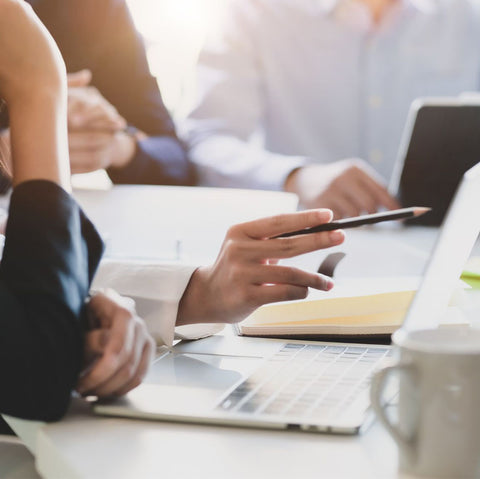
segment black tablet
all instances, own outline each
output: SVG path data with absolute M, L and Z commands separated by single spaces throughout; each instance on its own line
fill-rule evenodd
M 409 220 L 409 224 L 416 224 L 436 226 L 440 224 L 465 171 L 480 162 L 480 100 L 457 98 L 428 98 L 416 100 L 411 106 L 390 187 L 390 191 L 396 196 L 404 207 L 413 206 L 432 206 L 432 211 L 428 214 L 413 220 Z M 480 205 L 471 205 L 476 208 Z

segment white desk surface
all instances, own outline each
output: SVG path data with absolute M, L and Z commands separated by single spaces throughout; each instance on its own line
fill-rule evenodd
M 153 258 L 177 260 L 177 242 L 181 243 L 181 260 L 203 262 L 210 261 L 219 250 L 226 231 L 230 225 L 265 216 L 295 211 L 298 201 L 295 195 L 286 193 L 232 189 L 193 187 L 171 187 L 120 185 L 107 191 L 97 190 L 75 190 L 74 195 L 97 226 L 106 243 L 106 254 L 115 257 Z
M 140 479 L 161 477 L 190 478 L 320 478 L 385 478 L 396 477 L 397 452 L 393 442 L 377 421 L 360 436 L 339 436 L 287 431 L 272 431 L 95 417 L 81 400 L 75 400 L 67 417 L 58 424 L 46 424 L 7 418 L 10 424 L 35 455 L 39 473 L 47 479 L 88 478 Z M 174 248 L 167 242 L 182 234 L 191 260 L 212 260 L 227 224 L 257 216 L 293 210 L 296 203 L 288 196 L 259 195 L 254 198 L 252 192 L 218 193 L 215 197 L 203 189 L 188 193 L 187 198 L 165 222 L 161 219 L 165 206 L 165 189 L 130 189 L 123 187 L 108 193 L 78 193 L 80 201 L 107 236 L 111 251 L 118 255 L 155 256 L 159 244 L 164 248 Z M 347 243 L 339 249 L 347 252 L 347 256 L 338 267 L 338 276 L 390 276 L 420 274 L 435 237 L 435 229 L 417 228 L 411 230 L 371 229 L 349 230 Z M 316 269 L 326 253 L 320 252 L 298 258 L 295 263 L 309 269 Z M 208 221 L 198 216 L 190 225 L 190 231 L 179 226 L 191 214 L 192 202 L 207 212 Z M 198 245 L 188 234 L 203 224 L 212 228 L 197 235 Z M 150 206 L 140 211 L 132 206 L 137 201 Z M 196 348 L 209 350 L 207 341 L 196 343 Z M 263 206 L 244 211 L 246 202 Z M 471 309 L 476 317 L 479 302 L 477 298 Z M 162 231 L 166 226 L 171 235 L 166 241 Z M 221 211 L 217 216 L 213 208 L 222 203 Z M 118 214 L 109 213 L 111 205 L 116 205 Z M 401 251 L 409 253 L 410 260 L 405 262 Z M 128 221 L 133 221 L 134 228 L 128 226 Z
M 38 427 L 35 451 L 38 471 L 44 478 L 114 478 L 118 479 L 169 478 L 316 478 L 387 478 L 396 476 L 396 450 L 391 440 L 376 422 L 366 433 L 358 437 L 322 435 L 318 434 L 284 431 L 269 431 L 223 427 L 204 426 L 94 417 L 84 408 L 74 406 L 67 418 L 60 423 Z M 34 428 L 24 421 L 14 420 L 12 424 L 18 432 Z

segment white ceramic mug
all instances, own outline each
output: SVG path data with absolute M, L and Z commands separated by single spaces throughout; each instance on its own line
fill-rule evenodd
M 400 330 L 393 335 L 393 342 L 399 354 L 398 362 L 379 371 L 373 378 L 371 392 L 372 405 L 377 415 L 399 447 L 399 468 L 402 473 L 431 477 L 466 478 L 480 477 L 480 330 L 465 328 L 447 328 L 407 332 Z M 381 398 L 387 380 L 393 372 L 399 375 L 398 421 L 394 423 L 387 414 Z

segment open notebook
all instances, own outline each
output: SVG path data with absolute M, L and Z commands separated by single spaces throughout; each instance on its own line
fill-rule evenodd
M 352 338 L 387 337 L 400 327 L 418 287 L 420 278 L 412 277 L 403 278 L 360 278 L 349 280 L 338 281 L 335 288 L 327 296 L 325 292 L 312 291 L 306 300 L 292 301 L 267 305 L 259 308 L 238 326 L 238 333 L 247 336 L 282 337 L 321 339 L 327 337 Z M 459 324 L 462 320 L 456 315 L 448 314 L 448 324 Z M 459 283 L 459 288 L 467 285 Z

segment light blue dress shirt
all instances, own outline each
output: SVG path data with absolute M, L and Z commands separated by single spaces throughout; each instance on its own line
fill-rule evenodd
M 184 130 L 202 182 L 209 185 L 281 189 L 287 176 L 294 168 L 312 162 L 330 162 L 351 157 L 360 157 L 368 162 L 388 181 L 392 172 L 409 107 L 414 98 L 425 96 L 449 96 L 478 89 L 480 77 L 480 0 L 396 0 L 380 23 L 375 26 L 366 7 L 353 0 L 236 0 L 231 5 L 222 32 L 210 39 L 200 57 L 198 69 L 198 101 L 186 122 Z

